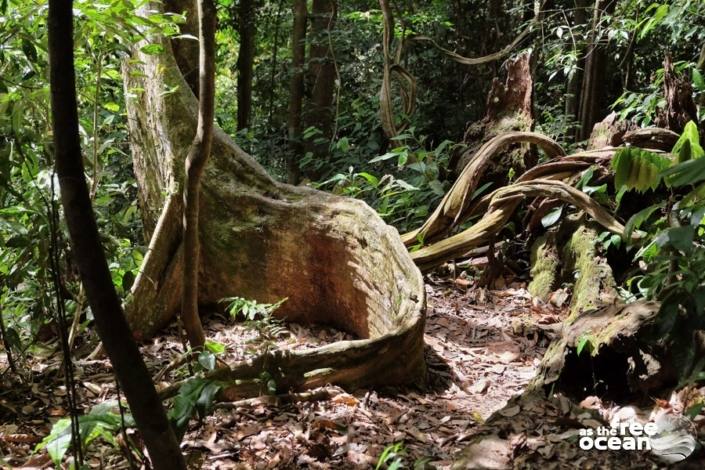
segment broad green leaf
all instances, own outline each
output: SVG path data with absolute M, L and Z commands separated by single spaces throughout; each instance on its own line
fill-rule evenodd
M 625 226 L 624 236 L 625 240 L 629 240 L 634 230 L 639 229 L 651 216 L 654 212 L 664 207 L 665 203 L 658 204 L 652 205 L 638 212 L 631 217 L 627 222 Z
M 108 102 L 108 103 L 103 104 L 103 107 L 108 110 L 112 112 L 118 112 L 120 109 L 120 105 L 116 103 L 112 102 Z
M 693 247 L 693 243 L 695 232 L 694 227 L 687 225 L 688 226 L 673 227 L 659 233 L 655 240 L 657 245 L 662 246 L 670 246 L 680 251 L 687 253 L 691 251 Z
M 671 161 L 666 157 L 641 149 L 632 147 L 626 147 L 618 151 L 612 160 L 612 164 L 615 174 L 615 186 L 619 191 L 623 188 L 630 189 L 634 189 L 641 192 L 651 189 L 655 189 L 659 184 L 661 180 L 661 172 L 666 169 L 671 165 Z
M 705 180 L 705 158 L 698 158 L 682 162 L 661 172 L 661 176 L 665 179 L 666 184 L 671 187 L 680 187 L 690 185 Z
M 202 418 L 209 413 L 211 409 L 216 395 L 218 391 L 222 388 L 221 384 L 213 381 L 209 381 L 202 389 L 200 394 L 196 402 L 196 406 L 199 413 Z
M 219 342 L 211 340 L 206 340 L 204 345 L 207 350 L 214 354 L 221 354 L 226 351 L 224 350 L 226 349 L 225 345 Z
M 365 172 L 360 172 L 362 173 L 358 173 L 358 175 L 366 180 L 371 186 L 376 187 L 379 185 L 379 178 L 369 173 Z
M 692 79 L 694 87 L 697 91 L 705 91 L 705 80 L 703 76 L 699 70 L 693 68 L 692 73 Z
M 673 154 L 678 156 L 678 164 L 688 160 L 700 158 L 704 156 L 705 152 L 700 144 L 699 135 L 697 126 L 693 121 L 689 121 L 685 126 L 682 133 L 672 150 Z

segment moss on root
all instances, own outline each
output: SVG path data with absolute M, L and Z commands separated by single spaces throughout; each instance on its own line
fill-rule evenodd
M 565 260 L 570 260 L 569 266 L 572 270 L 575 281 L 573 289 L 573 296 L 571 304 L 569 321 L 582 312 L 597 308 L 615 299 L 616 287 L 611 268 L 603 257 L 599 256 L 595 246 L 597 234 L 594 229 L 581 225 L 573 232 L 565 246 L 563 256 Z
M 551 234 L 546 235 L 542 235 L 536 239 L 531 248 L 531 269 L 530 273 L 531 277 L 531 281 L 528 287 L 529 292 L 534 296 L 546 301 L 557 284 L 560 260 L 555 245 L 555 237 Z

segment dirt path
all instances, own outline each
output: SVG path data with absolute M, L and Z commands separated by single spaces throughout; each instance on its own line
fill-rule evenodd
M 546 346 L 545 340 L 523 336 L 521 325 L 530 322 L 548 323 L 558 321 L 558 313 L 545 306 L 537 307 L 522 286 L 494 291 L 468 291 L 445 280 L 427 285 L 428 309 L 425 340 L 429 371 L 427 385 L 401 390 L 359 390 L 350 395 L 342 392 L 331 400 L 278 406 L 257 404 L 231 410 L 217 410 L 200 424 L 193 420 L 184 440 L 183 447 L 191 462 L 210 468 L 371 468 L 388 445 L 402 442 L 406 466 L 425 458 L 438 468 L 448 468 L 454 455 L 465 446 L 474 429 L 513 396 L 520 393 L 533 375 Z M 60 364 L 58 355 L 52 355 L 35 364 L 38 382 L 29 387 L 30 398 L 21 399 L 25 406 L 14 410 L 21 419 L 4 417 L 0 426 L 0 448 L 7 464 L 26 464 L 32 444 L 48 433 L 51 421 L 65 415 L 64 390 L 56 372 Z M 106 361 L 78 361 L 80 402 L 85 410 L 95 403 L 116 398 L 114 383 Z M 226 360 L 234 360 L 247 354 L 255 334 L 241 324 L 216 316 L 207 323 L 208 337 L 227 345 Z M 182 351 L 180 339 L 171 330 L 142 348 L 149 366 L 155 373 Z M 289 333 L 281 342 L 283 347 L 301 347 L 345 338 L 345 334 L 323 328 L 307 329 L 290 324 Z M 93 444 L 89 453 L 93 464 L 128 468 L 124 458 L 110 446 Z M 6 390 L 0 397 L 5 404 L 20 402 Z M 27 435 L 26 442 L 14 442 L 8 436 Z M 167 380 L 179 379 L 186 371 L 176 371 Z M 41 464 L 41 452 L 30 463 Z

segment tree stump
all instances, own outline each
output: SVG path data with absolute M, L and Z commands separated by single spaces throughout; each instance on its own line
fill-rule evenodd
M 471 124 L 466 130 L 463 140 L 467 147 L 459 157 L 455 166 L 457 173 L 462 171 L 482 145 L 498 135 L 516 131 L 530 131 L 533 126 L 533 80 L 531 74 L 531 54 L 527 52 L 507 61 L 506 70 L 506 77 L 504 81 L 494 78 L 486 102 L 486 115 L 482 120 Z M 533 155 L 528 144 L 516 144 L 506 151 L 502 159 L 495 162 L 486 176 L 487 180 L 494 181 L 500 185 L 506 183 L 507 170 L 514 168 L 516 174 L 521 174 L 537 162 L 526 160 Z

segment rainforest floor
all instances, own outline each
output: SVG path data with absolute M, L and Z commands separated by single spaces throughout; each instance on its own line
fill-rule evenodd
M 426 461 L 433 468 L 446 469 L 479 433 L 487 433 L 495 424 L 483 424 L 494 412 L 499 419 L 496 433 L 503 438 L 479 449 L 488 465 L 545 468 L 573 468 L 582 463 L 588 468 L 649 468 L 655 464 L 641 453 L 582 452 L 577 445 L 577 428 L 596 424 L 593 414 L 608 419 L 621 409 L 594 397 L 581 403 L 583 409 L 563 398 L 516 401 L 534 375 L 550 339 L 543 333 L 567 315 L 565 309 L 533 299 L 522 282 L 508 282 L 495 289 L 476 289 L 463 279 L 429 278 L 427 283 L 428 305 L 425 336 L 428 371 L 426 383 L 401 389 L 358 390 L 348 394 L 336 387 L 327 387 L 333 398 L 273 405 L 255 401 L 232 409 L 217 409 L 201 421 L 193 419 L 181 445 L 192 468 L 224 469 L 235 468 L 374 468 L 388 445 L 403 443 L 402 461 L 407 469 Z M 4 372 L 0 380 L 0 467 L 52 467 L 52 463 L 45 451 L 33 451 L 57 419 L 67 416 L 66 394 L 57 344 L 36 344 L 21 367 L 31 368 L 32 382 L 20 380 L 10 372 Z M 94 404 L 117 399 L 115 382 L 107 360 L 77 359 L 75 372 L 81 410 L 88 411 Z M 207 338 L 226 344 L 225 362 L 241 359 L 259 346 L 257 333 L 248 325 L 214 313 L 205 319 Z M 182 341 L 174 326 L 141 348 L 149 368 L 155 375 L 183 353 Z M 285 324 L 286 332 L 278 338 L 277 348 L 301 348 L 349 338 L 345 333 L 321 327 L 307 328 L 294 324 Z M 129 468 L 123 437 L 118 434 L 115 446 L 97 439 L 87 449 L 87 464 L 92 468 Z M 166 373 L 157 384 L 160 388 L 187 376 L 186 366 Z M 84 357 L 90 350 L 89 343 L 78 345 L 75 357 Z

